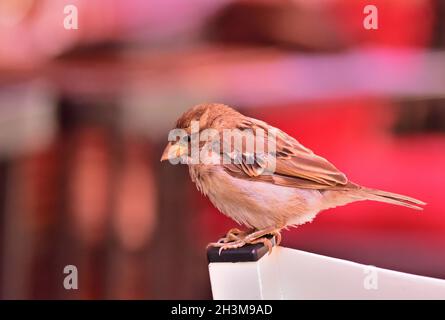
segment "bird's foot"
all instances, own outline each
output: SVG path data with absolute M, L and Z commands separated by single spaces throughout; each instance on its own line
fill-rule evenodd
M 272 251 L 273 245 L 271 241 L 266 237 L 265 236 L 261 237 L 252 239 L 246 239 L 246 238 L 226 243 L 222 242 L 208 244 L 215 247 L 219 247 L 219 253 L 220 255 L 222 251 L 229 249 L 236 249 L 244 246 L 250 244 L 254 244 L 263 243 L 268 249 L 269 255 Z
M 219 239 L 218 242 L 209 243 L 207 247 L 219 247 L 219 255 L 223 250 L 232 249 L 236 249 L 248 244 L 253 244 L 262 243 L 268 247 L 269 255 L 272 251 L 273 245 L 271 241 L 265 236 L 270 234 L 276 236 L 276 244 L 279 245 L 281 241 L 280 228 L 267 228 L 262 230 L 254 231 L 242 231 L 238 229 L 234 228 L 229 231 L 224 238 Z
M 218 243 L 226 243 L 233 242 L 244 239 L 246 236 L 253 232 L 254 231 L 250 230 L 244 231 L 237 228 L 231 228 L 227 233 L 225 237 L 220 238 L 217 242 Z M 211 245 L 210 243 L 209 246 Z

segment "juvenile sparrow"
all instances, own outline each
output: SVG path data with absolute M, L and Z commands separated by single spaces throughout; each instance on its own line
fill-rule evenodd
M 276 235 L 278 244 L 281 239 L 280 232 L 283 228 L 300 225 L 313 220 L 317 213 L 323 210 L 357 201 L 368 200 L 384 202 L 420 210 L 425 203 L 411 197 L 364 187 L 352 182 L 332 164 L 325 159 L 315 154 L 286 133 L 259 120 L 245 116 L 228 106 L 213 103 L 196 105 L 183 114 L 177 121 L 175 129 L 182 129 L 183 136 L 175 141 L 169 141 L 160 160 L 186 160 L 191 178 L 198 188 L 220 211 L 240 224 L 247 226 L 250 230 L 244 231 L 232 228 L 223 239 L 208 245 L 219 247 L 220 251 L 240 247 L 246 244 L 264 243 L 271 250 L 272 246 L 266 235 Z M 260 144 L 273 136 L 275 147 L 252 155 L 247 149 L 247 142 L 228 148 L 213 148 L 223 140 L 223 135 L 226 130 L 236 130 L 254 132 L 265 132 L 265 140 L 258 140 Z M 193 142 L 200 153 L 209 145 L 218 158 L 215 162 L 192 161 Z M 205 136 L 198 139 L 198 135 L 205 132 Z

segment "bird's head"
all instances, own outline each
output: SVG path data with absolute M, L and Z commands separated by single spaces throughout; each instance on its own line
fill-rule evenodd
M 219 135 L 223 129 L 236 125 L 236 120 L 242 115 L 235 110 L 223 104 L 210 103 L 208 104 L 200 104 L 191 108 L 182 115 L 177 121 L 174 129 L 170 131 L 169 137 L 169 141 L 162 154 L 161 161 L 177 159 L 183 157 L 191 157 L 192 142 L 196 142 L 200 150 L 204 143 L 199 137 L 204 131 L 206 134 L 205 139 L 207 143 L 213 139 L 219 139 Z

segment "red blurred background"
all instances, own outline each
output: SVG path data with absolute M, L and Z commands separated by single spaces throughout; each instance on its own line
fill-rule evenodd
M 106 2 L 99 0 L 2 0 L 0 10 L 0 298 L 119 299 L 211 299 L 204 246 L 235 226 L 194 189 L 186 168 L 158 162 L 174 120 L 191 105 L 208 101 L 225 103 L 284 130 L 317 153 L 329 159 L 353 181 L 371 187 L 406 194 L 429 203 L 423 212 L 372 202 L 357 203 L 323 212 L 311 223 L 285 232 L 282 245 L 386 268 L 445 279 L 445 204 L 441 197 L 445 179 L 445 48 L 444 4 L 441 0 L 394 1 L 376 0 L 371 3 L 378 8 L 378 30 L 366 30 L 363 25 L 365 1 L 192 0 L 111 0 Z M 79 290 L 63 289 L 63 268 L 71 263 L 79 269 Z M 64 29 L 65 5 L 74 4 L 78 10 L 78 30 Z

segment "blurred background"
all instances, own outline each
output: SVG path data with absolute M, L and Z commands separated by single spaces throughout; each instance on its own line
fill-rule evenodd
M 367 186 L 413 196 L 429 203 L 422 213 L 403 208 L 368 201 L 322 212 L 314 222 L 283 233 L 284 246 L 406 272 L 445 279 L 445 199 L 445 2 L 441 0 L 371 1 L 378 9 L 378 31 L 363 28 L 365 0 L 149 0 L 1 0 L 0 5 L 0 298 L 115 299 L 211 299 L 205 247 L 236 224 L 221 214 L 194 187 L 189 178 L 187 167 L 158 162 L 170 130 L 181 113 L 194 104 L 205 102 L 223 102 L 282 129 L 347 173 L 350 179 Z M 63 268 L 72 263 L 79 271 L 79 290 L 65 290 Z M 75 5 L 78 10 L 78 30 L 64 29 L 65 5 Z

